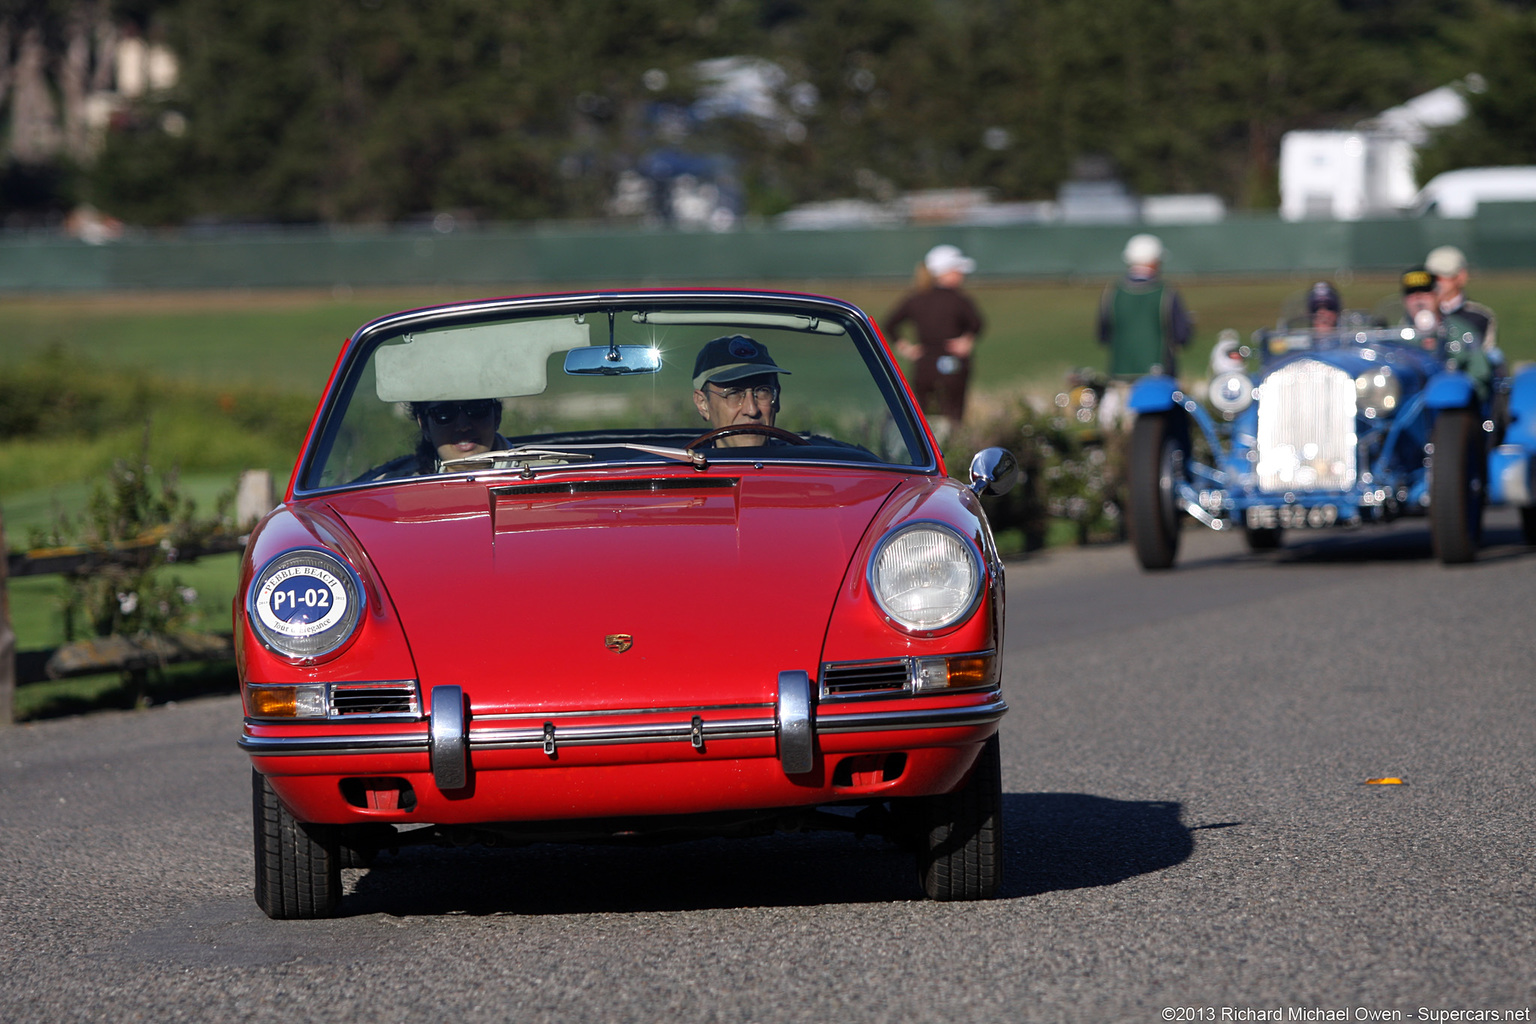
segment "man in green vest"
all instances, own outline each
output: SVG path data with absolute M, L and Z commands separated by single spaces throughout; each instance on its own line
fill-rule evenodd
M 1122 381 L 1148 374 L 1176 375 L 1175 350 L 1187 345 L 1192 333 L 1192 321 L 1177 291 L 1158 276 L 1165 251 L 1160 240 L 1152 234 L 1138 234 L 1129 239 L 1122 255 L 1128 269 L 1126 276 L 1105 289 L 1100 304 L 1097 329 L 1099 342 L 1110 348 L 1109 375 Z

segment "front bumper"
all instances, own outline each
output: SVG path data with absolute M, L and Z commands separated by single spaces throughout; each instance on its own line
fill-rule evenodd
M 813 805 L 864 796 L 899 797 L 949 792 L 960 783 L 1008 707 L 999 691 L 815 706 L 802 672 L 799 680 L 782 680 L 778 704 L 469 716 L 457 687 L 434 687 L 432 717 L 426 722 L 332 726 L 248 722 L 239 743 L 299 820 L 334 824 L 390 821 L 453 824 L 675 814 Z M 376 784 L 408 789 L 412 799 L 380 808 L 357 798 L 358 787 Z
M 1405 515 L 1424 515 L 1428 506 L 1427 479 L 1405 483 L 1398 482 L 1360 485 L 1345 491 L 1335 490 L 1268 492 L 1242 489 L 1200 488 L 1182 481 L 1176 495 L 1183 511 L 1216 532 L 1244 527 L 1256 529 L 1312 529 L 1334 527 L 1354 527 L 1369 523 L 1387 522 Z

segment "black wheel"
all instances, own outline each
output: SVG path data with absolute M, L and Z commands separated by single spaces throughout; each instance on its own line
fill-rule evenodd
M 1179 513 L 1176 501 L 1176 483 L 1183 470 L 1184 453 L 1172 428 L 1172 417 L 1166 414 L 1143 414 L 1136 419 L 1132 434 L 1127 498 L 1130 512 L 1130 532 L 1138 560 L 1143 568 L 1150 570 L 1170 568 L 1176 559 L 1179 541 Z
M 1485 438 L 1480 419 L 1472 409 L 1458 409 L 1439 412 L 1431 434 L 1433 446 L 1430 513 L 1432 542 L 1436 553 L 1444 565 L 1473 561 L 1481 538 L 1487 461 Z
M 1522 532 L 1524 541 L 1527 545 L 1536 546 L 1536 506 L 1523 506 L 1520 510 Z
M 301 919 L 333 916 L 338 909 L 341 889 L 339 852 L 336 843 L 327 837 L 323 828 L 298 822 L 281 803 L 265 777 L 253 770 L 252 775 L 255 863 L 255 900 L 263 911 L 272 919 Z
M 1283 529 L 1278 527 L 1266 528 L 1245 527 L 1245 537 L 1248 549 L 1253 552 L 1278 550 L 1282 545 L 1283 537 Z
M 995 733 L 985 744 L 968 781 L 957 793 L 917 801 L 917 863 L 920 884 L 931 899 L 943 901 L 974 900 L 995 897 L 1001 885 L 1003 862 L 1002 802 L 999 739 Z

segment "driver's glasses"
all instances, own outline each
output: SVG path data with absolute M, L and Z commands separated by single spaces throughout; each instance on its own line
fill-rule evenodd
M 443 402 L 432 405 L 427 411 L 427 416 L 437 425 L 446 425 L 452 423 L 461 415 L 474 422 L 483 422 L 492 418 L 498 404 L 494 398 L 463 402 Z
M 729 408 L 739 408 L 743 403 L 750 392 L 759 405 L 768 406 L 777 401 L 779 393 L 778 386 L 762 385 L 751 389 L 741 388 L 715 388 L 707 392 L 719 399 Z

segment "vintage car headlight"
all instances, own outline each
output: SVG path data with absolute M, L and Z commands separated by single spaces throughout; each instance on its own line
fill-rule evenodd
M 317 657 L 335 650 L 351 637 L 361 621 L 364 599 L 360 582 L 350 566 L 324 550 L 305 548 L 286 552 L 273 558 L 254 575 L 247 597 L 248 619 L 258 639 L 269 649 L 285 657 L 300 659 Z
M 1209 400 L 1218 411 L 1230 417 L 1245 410 L 1252 402 L 1253 382 L 1246 374 L 1238 371 L 1228 371 L 1216 375 L 1212 380 L 1209 389 Z
M 1390 367 L 1383 365 L 1368 369 L 1357 376 L 1355 382 L 1358 409 L 1368 419 L 1384 418 L 1393 414 L 1399 405 L 1401 397 L 1401 381 Z
M 870 561 L 869 580 L 877 604 L 895 625 L 913 632 L 940 630 L 955 624 L 972 612 L 980 599 L 983 572 L 978 552 L 952 528 L 931 521 L 904 525 L 883 538 Z

